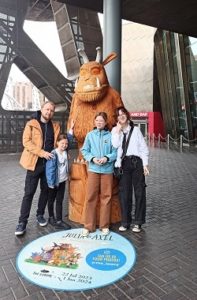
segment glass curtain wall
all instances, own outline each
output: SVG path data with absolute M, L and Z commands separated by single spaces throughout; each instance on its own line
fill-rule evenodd
M 189 103 L 189 107 L 191 119 L 191 124 L 194 138 L 197 138 L 197 38 L 196 38 L 185 36 L 183 41 L 184 45 L 184 49 L 186 68 L 188 80 L 188 85 Z
M 159 85 L 162 111 L 166 133 L 170 134 L 175 139 L 182 135 L 188 140 L 191 140 L 197 138 L 197 39 L 171 32 L 159 30 L 156 31 L 155 38 L 155 52 L 157 67 Z

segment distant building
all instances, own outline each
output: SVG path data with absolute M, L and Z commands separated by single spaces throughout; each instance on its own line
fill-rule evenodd
M 33 84 L 30 82 L 16 82 L 13 87 L 13 97 L 24 109 L 25 110 L 31 110 L 32 108 L 32 98 Z
M 12 95 L 10 95 L 10 100 L 12 97 L 15 101 L 15 105 L 11 109 L 19 108 L 19 107 L 23 109 L 24 110 L 29 111 L 34 110 L 32 111 L 39 110 L 40 108 L 42 103 L 46 100 L 44 96 L 31 82 L 27 81 L 28 82 L 17 82 L 13 83 L 12 88 Z

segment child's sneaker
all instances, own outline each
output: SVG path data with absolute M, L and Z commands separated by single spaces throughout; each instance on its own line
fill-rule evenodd
M 81 233 L 83 237 L 87 237 L 89 234 L 89 230 L 84 228 L 82 231 L 82 233 Z
M 49 217 L 48 222 L 50 225 L 55 226 L 57 221 L 56 220 L 53 216 L 51 217 Z
M 105 237 L 106 236 L 108 235 L 110 231 L 109 232 L 109 228 L 102 228 L 102 233 Z
M 71 226 L 68 224 L 61 220 L 60 221 L 56 221 L 55 228 L 57 229 L 59 229 L 62 230 L 60 229 L 67 230 L 71 229 Z

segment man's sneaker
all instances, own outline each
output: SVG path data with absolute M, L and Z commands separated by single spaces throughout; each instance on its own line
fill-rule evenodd
M 62 221 L 56 221 L 55 228 L 58 229 L 68 230 L 72 228 L 71 227 L 70 225 L 66 223 L 61 220 Z
M 137 233 L 141 232 L 141 225 L 134 225 L 134 227 L 132 229 L 133 232 Z
M 55 226 L 57 221 L 56 220 L 53 216 L 51 217 L 49 217 L 48 222 L 50 225 Z
M 38 215 L 37 217 L 37 221 L 40 226 L 42 227 L 46 226 L 48 222 L 47 221 L 42 215 Z
M 119 231 L 123 232 L 127 230 L 128 228 L 129 227 L 120 226 L 119 229 Z
M 20 223 L 16 226 L 15 235 L 18 236 L 23 235 L 25 233 L 26 229 L 26 224 L 22 222 Z

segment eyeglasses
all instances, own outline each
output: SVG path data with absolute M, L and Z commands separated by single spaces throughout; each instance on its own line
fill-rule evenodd
M 126 114 L 122 114 L 117 116 L 120 118 L 123 117 L 127 117 Z

